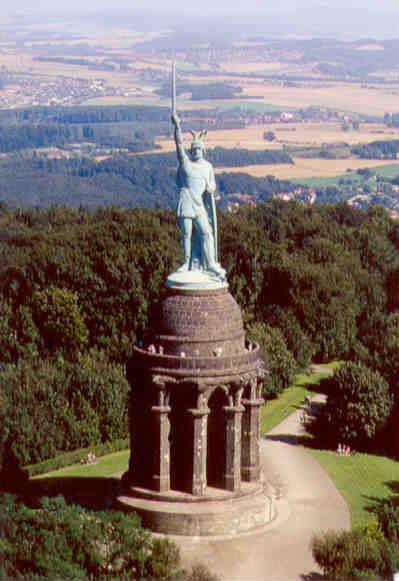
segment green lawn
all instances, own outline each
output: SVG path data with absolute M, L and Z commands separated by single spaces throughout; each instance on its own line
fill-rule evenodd
M 385 457 L 360 453 L 347 457 L 340 456 L 332 451 L 309 449 L 310 453 L 317 459 L 329 475 L 349 506 L 353 526 L 365 524 L 372 515 L 369 509 L 381 499 L 392 496 L 399 495 L 399 462 Z M 264 434 L 278 424 L 302 404 L 305 394 L 310 393 L 309 388 L 316 386 L 322 378 L 326 376 L 329 370 L 337 368 L 341 362 L 335 362 L 327 366 L 323 365 L 312 367 L 318 372 L 298 375 L 294 385 L 283 392 L 280 397 L 267 403 L 262 410 L 261 426 L 262 434 Z
M 362 525 L 370 518 L 371 514 L 368 509 L 374 505 L 380 499 L 389 497 L 397 495 L 399 490 L 399 462 L 390 459 L 385 457 L 366 454 L 357 454 L 347 457 L 340 456 L 331 451 L 309 450 L 328 473 L 349 506 L 353 526 Z M 395 483 L 391 489 L 390 483 Z
M 54 477 L 109 477 L 126 470 L 128 466 L 129 454 L 129 450 L 125 450 L 107 455 L 98 458 L 97 463 L 92 465 L 77 464 L 34 477 L 35 480 Z

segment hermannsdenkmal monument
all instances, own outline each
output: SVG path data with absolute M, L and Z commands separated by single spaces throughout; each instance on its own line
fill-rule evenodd
M 116 502 L 119 508 L 136 511 L 141 517 L 144 525 L 157 532 L 176 535 L 211 536 L 238 534 L 262 528 L 275 518 L 274 506 L 260 464 L 260 417 L 262 385 L 269 375 L 260 357 L 258 345 L 246 339 L 240 308 L 229 292 L 226 274 L 218 259 L 217 224 L 214 197 L 216 186 L 212 165 L 204 158 L 203 133 L 194 134 L 189 155 L 185 150 L 181 123 L 176 111 L 175 70 L 173 66 L 172 81 L 172 119 L 178 161 L 177 184 L 178 191 L 177 220 L 182 234 L 183 264 L 164 281 L 168 291 L 149 325 L 146 335 L 134 348 L 133 356 L 128 364 L 128 377 L 131 385 L 130 424 L 130 459 L 128 471 L 123 476 L 123 489 Z

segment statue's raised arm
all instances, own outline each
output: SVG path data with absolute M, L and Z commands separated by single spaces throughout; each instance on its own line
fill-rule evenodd
M 176 112 L 172 112 L 171 119 L 174 126 L 174 136 L 176 147 L 177 154 L 178 158 L 180 164 L 183 164 L 188 157 L 186 153 L 184 148 L 183 135 L 181 128 L 181 122 Z
M 172 113 L 171 117 L 174 128 L 174 137 L 179 165 L 178 169 L 177 182 L 179 190 L 179 198 L 177 206 L 177 215 L 178 223 L 182 233 L 182 240 L 184 259 L 182 266 L 168 280 L 169 285 L 176 279 L 176 275 L 182 279 L 186 280 L 188 285 L 202 279 L 205 288 L 209 285 L 220 285 L 225 286 L 225 272 L 218 262 L 217 257 L 217 227 L 215 203 L 213 196 L 216 190 L 216 183 L 212 165 L 204 157 L 205 150 L 202 138 L 207 132 L 192 133 L 193 137 L 189 155 L 185 152 L 180 119 L 176 110 L 175 66 L 172 68 Z

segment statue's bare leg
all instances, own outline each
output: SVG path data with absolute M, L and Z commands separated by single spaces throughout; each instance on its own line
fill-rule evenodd
M 188 271 L 190 267 L 191 255 L 192 232 L 193 224 L 193 220 L 190 218 L 179 218 L 178 222 L 182 235 L 182 244 L 183 248 L 184 260 L 183 265 L 179 268 L 177 272 L 183 272 Z
M 226 271 L 215 261 L 215 244 L 212 230 L 207 216 L 201 215 L 195 219 L 195 224 L 201 239 L 204 261 L 204 265 L 207 270 L 219 276 L 224 276 Z

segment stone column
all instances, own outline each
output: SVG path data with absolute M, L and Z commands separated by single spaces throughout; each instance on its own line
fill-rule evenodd
M 163 405 L 161 406 L 153 406 L 150 411 L 155 415 L 154 420 L 154 448 L 153 452 L 154 456 L 152 480 L 153 489 L 159 492 L 165 492 L 170 490 L 170 446 L 169 439 L 170 425 L 169 414 L 171 410 L 170 406 Z M 143 433 L 140 437 L 145 437 Z
M 240 490 L 241 480 L 241 435 L 242 415 L 244 410 L 244 406 L 226 406 L 224 409 L 226 416 L 226 456 L 224 484 L 226 489 L 234 492 Z
M 260 409 L 265 400 L 260 399 L 242 399 L 245 408 L 242 425 L 242 464 L 241 473 L 243 481 L 253 482 L 259 480 L 260 476 Z
M 207 485 L 207 421 L 209 412 L 209 408 L 205 408 L 201 409 L 192 409 L 188 410 L 193 418 L 193 463 L 192 486 L 192 494 L 198 496 L 202 496 L 205 494 Z

